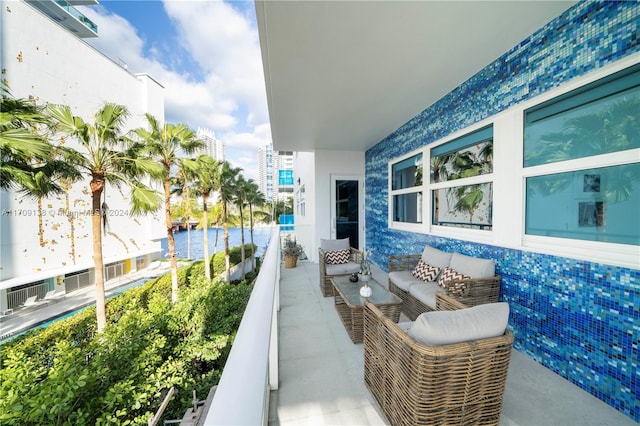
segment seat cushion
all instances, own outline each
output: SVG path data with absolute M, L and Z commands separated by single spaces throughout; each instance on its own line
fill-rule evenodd
M 422 281 L 428 282 L 432 282 L 436 280 L 436 278 L 440 272 L 441 268 L 434 266 L 430 265 L 422 260 L 419 260 L 418 263 L 412 272 L 412 275 Z
M 427 245 L 424 249 L 421 258 L 421 260 L 428 264 L 442 269 L 450 264 L 450 261 L 452 257 L 452 253 L 448 252 L 445 252 Z
M 326 266 L 326 275 L 345 275 L 350 274 L 355 272 L 359 272 L 360 268 L 360 264 L 353 262 L 348 262 L 348 263 L 332 265 L 328 264 Z
M 458 272 L 459 272 L 472 278 L 489 278 L 495 276 L 495 263 L 493 259 L 484 259 L 468 256 L 455 252 L 452 256 L 449 266 Z
M 409 335 L 417 341 L 426 345 L 443 345 L 500 336 L 504 333 L 507 326 L 509 314 L 509 305 L 503 302 L 478 305 L 474 307 L 452 311 L 433 311 L 420 314 L 408 331 Z
M 348 237 L 343 239 L 320 239 L 320 247 L 324 252 L 335 251 L 339 250 L 350 249 L 350 241 Z
M 408 292 L 411 286 L 420 283 L 424 283 L 412 275 L 412 271 L 404 270 L 400 271 L 395 271 L 389 272 L 388 277 L 391 282 L 404 291 Z
M 331 265 L 342 264 L 348 263 L 350 261 L 351 249 L 345 249 L 341 250 L 330 251 L 326 252 L 325 257 L 326 263 Z
M 426 283 L 421 283 L 412 285 L 409 290 L 410 294 L 424 304 L 428 306 L 433 309 L 437 308 L 436 307 L 436 293 L 439 291 L 444 292 L 442 288 L 438 286 L 436 282 Z

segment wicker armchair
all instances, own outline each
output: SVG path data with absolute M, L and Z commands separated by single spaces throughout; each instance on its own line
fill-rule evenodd
M 487 303 L 494 303 L 499 301 L 500 287 L 501 278 L 498 274 L 493 276 L 485 278 L 476 278 L 464 280 L 456 280 L 448 281 L 446 287 L 439 290 L 468 307 L 474 306 Z M 425 312 L 434 311 L 434 307 L 430 306 L 414 296 L 410 292 L 399 287 L 389 278 L 388 285 L 389 291 L 395 294 L 403 300 L 402 312 L 413 321 L 422 313 Z M 388 271 L 409 271 L 413 270 L 421 258 L 422 254 L 411 254 L 407 255 L 393 255 L 388 257 Z
M 432 425 L 472 424 L 476 425 L 499 424 L 500 414 L 513 340 L 513 334 L 508 330 L 501 336 L 439 346 L 428 346 L 417 342 L 373 305 L 367 302 L 364 308 L 364 381 L 375 399 L 381 411 L 391 425 Z M 437 293 L 437 310 L 454 310 L 466 307 L 441 293 Z
M 320 288 L 324 297 L 334 296 L 333 286 L 331 282 L 331 277 L 346 276 L 359 271 L 362 252 L 352 247 L 349 248 L 350 252 L 349 262 L 345 264 L 333 265 L 327 265 L 326 256 L 329 250 L 325 250 L 322 246 L 318 249 L 319 253 L 319 282 Z M 321 244 L 327 242 L 331 245 L 333 241 L 340 241 L 338 240 L 321 240 Z

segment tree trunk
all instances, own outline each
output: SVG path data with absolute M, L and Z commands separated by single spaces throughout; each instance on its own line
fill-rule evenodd
M 225 252 L 226 282 L 230 282 L 230 258 L 229 243 L 229 239 L 227 219 L 227 202 L 223 200 L 223 228 L 224 230 L 223 235 L 223 239 L 225 248 Z
M 252 273 L 255 269 L 255 250 L 254 246 L 253 229 L 254 224 L 253 223 L 253 217 L 252 204 L 249 204 L 250 222 L 250 231 L 251 253 L 251 271 Z
M 240 216 L 241 234 L 241 269 L 242 267 L 241 278 L 243 280 L 245 280 L 245 252 L 244 241 L 245 243 L 244 234 L 244 224 L 243 215 L 242 202 L 239 207 Z
M 173 230 L 170 209 L 170 181 L 168 177 L 164 179 L 164 193 L 165 217 L 166 223 L 169 254 L 171 273 L 171 281 L 172 285 L 171 298 L 173 304 L 177 303 L 178 299 L 178 288 L 177 265 L 175 246 L 175 240 L 173 234 Z
M 210 261 L 208 246 L 208 218 L 207 197 L 206 193 L 202 191 L 203 207 L 203 247 L 205 270 L 205 275 L 207 279 L 211 280 Z
M 101 198 L 104 188 L 104 178 L 93 177 L 90 186 L 92 193 L 92 220 L 93 254 L 96 292 L 96 308 L 97 332 L 102 333 L 106 325 L 105 281 L 104 278 L 104 268 L 102 246 L 102 221 Z

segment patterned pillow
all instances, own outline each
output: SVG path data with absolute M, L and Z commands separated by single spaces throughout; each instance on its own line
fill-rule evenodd
M 463 280 L 467 280 L 472 278 L 456 271 L 450 267 L 446 267 L 438 281 L 438 285 L 448 290 L 448 294 L 460 295 L 464 294 L 466 287 L 466 283 L 452 283 L 449 281 Z
M 419 259 L 418 263 L 412 272 L 413 276 L 423 281 L 428 282 L 433 282 L 437 276 L 440 270 L 438 267 L 432 266 L 425 262 Z
M 343 249 L 345 250 L 327 251 L 325 257 L 327 265 L 328 264 L 334 265 L 339 264 L 345 264 L 349 262 L 351 253 L 350 249 Z

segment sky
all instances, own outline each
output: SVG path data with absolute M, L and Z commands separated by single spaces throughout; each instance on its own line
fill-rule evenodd
M 226 146 L 226 159 L 234 166 L 243 168 L 243 176 L 257 180 L 258 148 L 271 142 L 264 80 L 254 5 L 253 1 L 181 0 L 101 0 L 98 6 L 83 6 L 77 7 L 98 26 L 98 37 L 84 40 L 109 57 L 125 66 L 131 73 L 146 73 L 165 87 L 165 123 L 184 123 L 195 131 L 201 127 L 214 131 L 217 138 L 223 140 Z

